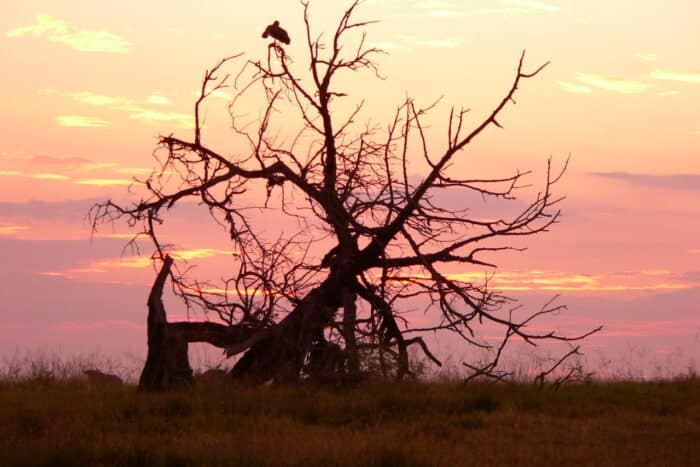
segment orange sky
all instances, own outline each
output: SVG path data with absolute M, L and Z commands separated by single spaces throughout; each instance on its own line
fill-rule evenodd
M 559 191 L 566 195 L 563 221 L 544 236 L 528 241 L 528 253 L 498 257 L 493 284 L 506 290 L 596 300 L 585 304 L 609 311 L 598 320 L 640 326 L 633 311 L 625 311 L 615 304 L 665 294 L 670 308 L 696 297 L 700 281 L 700 77 L 699 2 L 481 0 L 460 1 L 368 0 L 359 10 L 359 18 L 381 20 L 368 28 L 368 42 L 389 52 L 379 60 L 385 81 L 376 82 L 368 73 L 342 83 L 351 97 L 369 102 L 365 117 L 381 122 L 408 93 L 424 105 L 443 96 L 431 119 L 430 141 L 437 149 L 443 144 L 450 105 L 469 107 L 472 124 L 494 107 L 511 82 L 521 49 L 527 49 L 527 62 L 532 69 L 548 59 L 553 63 L 535 79 L 526 81 L 501 120 L 505 130 L 489 129 L 455 164 L 454 170 L 486 174 L 533 169 L 533 183 L 541 179 L 549 155 L 559 165 L 571 154 L 570 169 Z M 146 287 L 152 278 L 152 267 L 120 256 L 124 229 L 90 240 L 85 216 L 92 201 L 110 196 L 123 198 L 132 177 L 148 173 L 156 135 L 173 131 L 187 137 L 192 123 L 191 111 L 203 71 L 222 57 L 243 51 L 250 60 L 265 57 L 266 46 L 259 33 L 276 17 L 293 37 L 289 52 L 299 64 L 304 62 L 302 8 L 295 2 L 278 0 L 247 3 L 229 1 L 191 2 L 96 2 L 39 0 L 6 4 L 0 19 L 0 64 L 3 74 L 0 96 L 0 251 L 5 258 L 0 298 L 38 293 L 35 287 L 51 289 L 59 310 L 46 319 L 58 325 L 72 323 L 121 322 L 143 323 L 145 310 L 126 316 L 118 307 L 92 316 L 94 304 L 71 295 L 54 281 L 67 281 L 87 288 L 103 284 Z M 180 250 L 212 263 L 231 252 L 226 244 L 206 238 L 187 214 L 176 220 Z M 3 299 L 9 307 L 0 312 L 0 341 L 10 342 L 0 352 L 14 348 L 17 327 L 34 321 L 33 310 L 12 311 L 17 304 Z M 226 148 L 226 95 L 208 105 L 207 134 L 213 146 Z M 312 1 L 312 22 L 317 32 L 330 31 L 345 2 Z M 687 323 L 683 352 L 698 353 L 698 303 L 675 318 Z M 653 352 L 681 341 L 676 337 L 648 343 Z M 669 323 L 662 309 L 657 317 L 646 317 L 644 323 Z M 61 339 L 43 334 L 31 341 L 63 344 Z M 145 297 L 138 288 L 131 303 L 141 307 Z M 476 271 L 453 271 L 457 274 L 484 274 Z

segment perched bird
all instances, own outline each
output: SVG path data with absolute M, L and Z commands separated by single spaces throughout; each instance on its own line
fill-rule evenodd
M 269 36 L 281 42 L 286 44 L 290 44 L 290 38 L 286 30 L 285 30 L 279 26 L 279 21 L 274 21 L 274 23 L 267 26 L 262 35 L 263 38 L 267 38 Z

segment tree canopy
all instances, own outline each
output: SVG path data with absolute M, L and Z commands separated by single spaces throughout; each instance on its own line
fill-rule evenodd
M 224 58 L 205 74 L 194 110 L 194 129 L 191 140 L 170 134 L 159 137 L 158 166 L 141 184 L 147 194 L 130 204 L 108 200 L 92 207 L 93 226 L 125 219 L 154 245 L 154 260 L 163 263 L 149 301 L 149 344 L 159 342 L 162 368 L 166 353 L 178 352 L 179 366 L 187 368 L 187 342 L 208 342 L 226 349 L 227 356 L 239 356 L 231 375 L 254 382 L 357 377 L 371 360 L 385 373 L 401 378 L 410 373 L 409 350 L 414 345 L 436 364 L 441 364 L 422 337 L 429 331 L 453 333 L 469 345 L 491 351 L 491 361 L 465 364 L 474 376 L 503 377 L 497 366 L 505 345 L 514 337 L 535 345 L 540 340 L 578 341 L 595 331 L 573 336 L 537 331 L 533 322 L 563 307 L 551 303 L 529 314 L 515 313 L 513 300 L 489 286 L 488 281 L 472 282 L 450 273 L 456 264 L 463 268 L 493 268 L 498 251 L 514 249 L 513 238 L 539 234 L 558 222 L 560 197 L 553 192 L 567 165 L 557 171 L 548 160 L 546 181 L 533 200 L 519 198 L 529 172 L 516 172 L 493 178 L 451 172 L 450 166 L 487 127 L 500 126 L 499 117 L 514 99 L 519 86 L 542 71 L 546 64 L 527 71 L 523 51 L 510 87 L 482 120 L 468 129 L 465 109 L 452 108 L 446 120 L 444 143 L 436 144 L 426 136 L 426 118 L 435 105 L 421 106 L 409 97 L 399 104 L 384 127 L 355 122 L 365 103 L 359 99 L 349 114 L 340 115 L 335 105 L 352 98 L 337 83 L 340 76 L 369 71 L 381 79 L 374 58 L 383 51 L 366 44 L 365 31 L 371 22 L 354 20 L 359 2 L 350 5 L 327 40 L 312 29 L 309 4 L 303 3 L 306 58 L 293 61 L 282 43 L 269 42 L 265 60 L 245 60 L 242 54 Z M 235 254 L 221 288 L 191 278 L 185 265 L 174 265 L 159 231 L 165 211 L 176 209 L 187 200 L 196 200 L 226 232 Z M 219 148 L 208 145 L 202 105 L 222 89 L 233 93 L 228 109 L 235 145 Z M 514 203 L 517 213 L 484 220 L 466 206 L 459 210 L 441 204 L 442 194 L 467 192 Z M 168 323 L 159 297 L 168 276 L 175 292 L 191 309 L 203 311 L 207 321 Z M 270 211 L 286 227 L 273 236 L 252 212 Z M 406 303 L 425 303 L 425 319 L 418 325 L 405 316 Z M 483 325 L 500 326 L 503 338 L 496 346 L 479 333 Z M 427 170 L 417 177 L 409 167 L 411 157 L 421 157 Z M 251 119 L 243 100 L 258 98 L 259 118 Z M 261 199 L 251 205 L 251 193 L 262 193 Z M 238 62 L 238 73 L 224 71 Z

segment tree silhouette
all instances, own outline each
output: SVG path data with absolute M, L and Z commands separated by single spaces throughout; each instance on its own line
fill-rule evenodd
M 508 239 L 539 234 L 559 220 L 558 198 L 552 191 L 564 171 L 547 164 L 547 178 L 540 192 L 513 216 L 487 220 L 472 215 L 468 209 L 455 210 L 441 205 L 435 194 L 468 191 L 514 203 L 528 171 L 496 178 L 458 177 L 448 167 L 473 140 L 491 125 L 500 127 L 498 119 L 523 81 L 538 74 L 547 64 L 527 73 L 522 54 L 511 86 L 489 114 L 471 130 L 466 129 L 465 110 L 452 110 L 446 123 L 447 140 L 438 151 L 432 148 L 425 133 L 425 119 L 434 106 L 421 107 L 409 98 L 396 108 L 392 119 L 384 129 L 355 124 L 362 102 L 342 118 L 334 105 L 348 96 L 335 86 L 337 76 L 368 70 L 379 77 L 373 57 L 382 51 L 366 45 L 364 31 L 369 22 L 353 20 L 357 0 L 344 13 L 328 44 L 311 31 L 308 3 L 303 3 L 308 61 L 298 67 L 277 41 L 268 45 L 267 61 L 246 61 L 236 75 L 224 74 L 224 67 L 240 59 L 240 55 L 224 58 L 205 74 L 194 112 L 194 134 L 191 140 L 169 135 L 159 137 L 159 148 L 164 150 L 159 167 L 143 183 L 148 195 L 128 206 L 108 200 L 90 210 L 94 227 L 123 218 L 154 242 L 154 260 L 163 262 L 149 299 L 149 357 L 140 382 L 143 389 L 162 389 L 191 378 L 187 354 L 188 342 L 207 342 L 225 349 L 228 356 L 240 356 L 230 374 L 257 384 L 265 381 L 292 382 L 305 378 L 321 380 L 358 377 L 367 361 L 377 362 L 383 372 L 401 378 L 410 373 L 409 348 L 416 345 L 431 361 L 440 364 L 422 337 L 428 331 L 454 332 L 469 345 L 492 351 L 493 360 L 478 365 L 465 363 L 475 376 L 503 377 L 497 366 L 505 345 L 514 337 L 534 345 L 541 340 L 577 341 L 596 331 L 574 336 L 531 330 L 534 321 L 563 307 L 550 304 L 527 315 L 515 312 L 511 299 L 484 283 L 471 283 L 445 271 L 454 264 L 467 268 L 495 266 L 486 256 L 512 248 Z M 163 213 L 195 198 L 226 231 L 236 251 L 230 275 L 218 292 L 210 284 L 190 278 L 187 269 L 174 262 L 158 235 Z M 228 87 L 234 91 L 229 110 L 237 144 L 228 154 L 204 143 L 202 104 L 213 94 Z M 160 296 L 168 276 L 175 292 L 191 310 L 203 310 L 209 321 L 168 323 Z M 252 213 L 246 193 L 264 191 L 262 210 L 283 218 L 286 231 L 271 239 Z M 405 315 L 406 302 L 424 300 L 431 324 L 416 327 Z M 253 126 L 242 112 L 242 100 L 259 95 L 260 117 Z M 416 150 L 428 168 L 418 181 L 409 174 L 408 155 Z M 479 335 L 483 325 L 502 327 L 503 340 L 495 346 Z M 294 135 L 286 138 L 279 135 L 282 130 Z

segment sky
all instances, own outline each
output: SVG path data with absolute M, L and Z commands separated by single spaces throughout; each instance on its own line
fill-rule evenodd
M 575 330 L 602 324 L 605 329 L 582 345 L 592 358 L 645 371 L 660 366 L 700 365 L 700 58 L 698 54 L 700 3 L 688 0 L 654 1 L 493 0 L 451 1 L 368 0 L 359 7 L 358 19 L 379 21 L 367 27 L 367 42 L 388 52 L 377 59 L 383 81 L 366 72 L 340 82 L 353 102 L 366 99 L 365 119 L 386 123 L 395 107 L 408 95 L 425 105 L 440 99 L 430 119 L 429 141 L 438 148 L 444 143 L 450 107 L 470 108 L 468 124 L 479 124 L 510 87 L 521 51 L 526 49 L 526 70 L 551 62 L 536 78 L 522 82 L 516 100 L 502 115 L 503 129 L 489 128 L 455 163 L 452 170 L 488 176 L 516 170 L 533 170 L 532 183 L 542 182 L 549 156 L 558 168 L 570 157 L 569 167 L 557 191 L 565 196 L 562 221 L 545 234 L 527 240 L 527 252 L 497 256 L 492 285 L 536 306 L 558 294 L 570 310 L 557 317 L 557 327 Z M 153 150 L 159 133 L 192 138 L 193 107 L 204 71 L 223 57 L 244 52 L 243 59 L 262 60 L 268 50 L 260 35 L 265 26 L 277 18 L 293 38 L 287 53 L 303 63 L 303 8 L 289 0 L 232 1 L 104 2 L 34 0 L 7 4 L 0 19 L 0 129 L 0 357 L 31 349 L 78 353 L 100 352 L 139 362 L 145 353 L 145 300 L 155 272 L 146 252 L 140 258 L 123 249 L 130 231 L 119 224 L 92 237 L 86 216 L 91 204 L 110 197 L 126 201 L 133 177 L 145 176 L 154 167 Z M 179 235 L 176 258 L 212 265 L 230 253 L 230 246 L 203 229 L 208 217 L 191 205 L 172 222 Z M 212 146 L 225 149 L 230 142 L 224 94 L 207 106 L 207 137 Z M 312 29 L 327 38 L 348 2 L 311 1 Z M 262 109 L 249 102 L 251 116 Z M 472 201 L 455 198 L 455 207 Z

